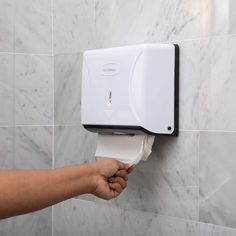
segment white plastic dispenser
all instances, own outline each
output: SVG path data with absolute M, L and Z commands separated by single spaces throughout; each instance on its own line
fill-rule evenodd
M 82 90 L 82 123 L 85 128 L 91 131 L 98 133 L 98 142 L 96 156 L 103 158 L 114 158 L 129 163 L 137 163 L 142 159 L 146 159 L 151 152 L 152 145 L 154 140 L 154 135 L 161 134 L 178 136 L 178 80 L 179 58 L 179 49 L 177 45 L 171 44 L 144 44 L 140 45 L 85 51 L 83 61 Z

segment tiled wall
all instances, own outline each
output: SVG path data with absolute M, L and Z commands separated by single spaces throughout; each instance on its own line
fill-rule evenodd
M 95 48 L 117 46 L 140 43 L 174 42 L 180 45 L 180 134 L 178 138 L 170 137 L 157 137 L 149 160 L 140 164 L 130 177 L 128 187 L 120 197 L 111 201 L 104 201 L 88 195 L 79 197 L 35 213 L 0 221 L 0 236 L 52 236 L 78 235 L 83 236 L 132 236 L 137 235 L 144 236 L 236 236 L 236 104 L 236 1 L 232 0 L 100 0 L 0 0 L 0 169 L 20 168 L 44 169 L 94 161 L 94 153 L 96 145 L 96 136 L 84 130 L 80 124 L 81 63 L 84 50 Z

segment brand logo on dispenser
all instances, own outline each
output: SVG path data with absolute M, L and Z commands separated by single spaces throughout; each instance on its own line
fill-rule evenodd
M 118 74 L 119 72 L 119 65 L 116 63 L 105 63 L 107 64 L 103 64 L 101 70 L 102 75 L 112 76 Z

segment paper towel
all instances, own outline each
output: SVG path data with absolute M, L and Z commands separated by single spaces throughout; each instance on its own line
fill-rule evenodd
M 151 153 L 154 140 L 155 136 L 147 135 L 109 135 L 99 134 L 97 140 L 97 147 L 95 156 L 99 158 L 109 158 L 116 159 L 120 161 L 125 163 L 136 164 L 141 160 L 146 160 Z

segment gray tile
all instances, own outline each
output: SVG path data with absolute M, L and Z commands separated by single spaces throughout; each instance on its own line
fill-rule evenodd
M 95 209 L 95 226 L 96 236 L 120 236 L 124 235 L 123 232 L 125 219 L 124 210 L 121 209 L 116 207 L 112 207 L 108 205 L 102 205 L 96 204 Z
M 87 201 L 79 200 L 69 200 L 67 201 L 59 204 L 55 206 L 54 215 L 54 236 L 63 236 L 67 235 L 74 236 L 94 236 L 95 234 L 95 204 L 91 202 Z
M 0 51 L 3 52 L 13 52 L 14 48 L 14 32 L 13 34 L 14 28 L 14 0 L 0 0 Z
M 55 146 L 55 167 L 61 167 L 86 163 L 95 161 L 95 155 L 94 157 L 96 146 L 96 134 L 87 131 L 81 126 L 57 126 L 54 128 L 55 142 L 54 140 Z M 76 198 L 90 201 L 94 201 L 94 196 L 89 194 L 84 194 Z
M 15 168 L 20 169 L 48 169 L 52 168 L 52 127 L 21 127 L 19 128 L 15 128 Z
M 0 223 L 0 236 L 13 236 L 13 219 L 11 218 L 7 218 L 9 219 L 1 220 Z
M 90 201 L 94 202 L 95 200 L 95 199 L 94 195 L 90 194 L 85 194 L 75 197 L 74 198 L 74 199 L 78 199 L 83 200 Z
M 179 186 L 179 187 L 172 186 L 168 186 L 164 180 L 157 180 L 154 173 L 146 172 L 141 172 L 137 171 L 129 177 L 129 181 L 127 189 L 118 197 L 115 199 L 110 201 L 109 204 L 113 206 L 118 206 L 124 209 L 129 210 L 138 210 L 152 212 L 156 212 L 160 214 L 188 219 L 197 220 L 198 218 L 198 187 Z M 96 202 L 104 204 L 108 203 L 100 199 L 96 199 Z
M 56 126 L 55 129 L 55 167 L 61 167 L 71 165 L 76 165 L 94 161 L 96 157 L 94 157 L 96 146 L 96 134 L 87 131 L 81 126 Z
M 236 229 L 223 227 L 220 226 L 207 224 L 199 223 L 198 226 L 198 235 L 201 236 L 223 236 L 221 235 L 228 236 L 235 236 L 236 234 Z
M 178 137 L 162 136 L 157 136 L 154 143 L 152 152 L 150 156 L 147 161 L 144 161 L 139 164 L 138 169 L 142 171 L 143 173 L 148 171 L 154 173 L 156 179 L 161 179 L 165 181 L 167 185 L 174 186 L 198 186 L 198 148 L 199 132 L 188 132 L 181 131 Z
M 189 219 L 198 220 L 198 167 L 197 151 L 198 139 L 198 132 L 181 132 L 179 137 L 157 137 L 154 144 L 153 152 L 147 161 L 139 164 L 134 172 L 130 175 L 127 189 L 117 198 L 109 202 L 109 204 L 130 210 L 137 210 L 155 212 L 165 215 L 179 217 Z M 105 201 L 98 199 L 95 200 L 104 204 L 108 204 Z
M 200 75 L 200 54 L 201 40 L 192 40 L 188 41 L 184 41 L 180 42 L 176 41 L 179 46 L 180 50 L 180 54 L 179 83 L 179 128 L 184 129 L 197 130 L 199 125 L 198 119 L 199 115 L 199 97 Z
M 0 128 L 0 170 L 3 169 L 12 169 L 13 167 L 13 128 Z
M 233 101 L 236 99 L 236 80 L 234 79 L 236 75 L 236 66 L 235 68 L 236 60 L 235 56 L 236 50 L 236 36 L 222 36 L 220 37 L 216 37 L 203 40 L 201 51 L 201 78 L 199 102 L 199 128 L 209 130 L 236 130 L 235 115 L 236 117 L 236 107 Z
M 13 96 L 14 92 L 13 88 L 14 72 L 14 57 L 13 55 L 5 54 L 0 54 L 0 108 L 1 106 L 0 113 L 0 125 L 13 125 L 13 108 L 14 110 L 13 103 Z
M 47 208 L 30 214 L 14 217 L 13 219 L 14 223 L 14 236 L 29 236 L 27 235 L 34 236 L 51 236 L 52 234 L 52 210 L 51 208 Z
M 94 32 L 94 0 L 83 0 L 79 1 L 75 0 L 57 0 L 56 4 L 54 4 L 54 49 L 55 53 L 70 53 L 81 52 L 87 49 L 94 47 L 93 39 L 94 35 L 93 30 Z
M 229 33 L 231 34 L 235 34 L 236 32 L 236 16 L 235 12 L 236 8 L 236 2 L 232 0 L 230 0 L 228 10 L 229 8 L 229 26 L 230 24 L 229 29 Z
M 236 212 L 235 208 L 236 202 L 236 166 L 235 159 L 236 147 L 235 143 L 236 137 L 236 133 L 218 132 L 202 132 L 200 135 L 200 149 L 199 153 L 200 163 L 200 220 L 204 222 L 222 225 L 225 226 L 236 227 Z
M 52 28 L 51 7 L 51 1 L 45 0 L 41 0 L 40 2 L 36 0 L 23 0 L 19 1 L 15 0 L 15 52 L 32 53 L 52 53 Z
M 97 44 L 98 47 L 106 47 L 147 42 L 157 42 L 182 39 L 199 38 L 201 34 L 200 1 L 190 0 L 192 1 L 156 0 L 140 0 L 136 1 L 114 0 L 96 0 L 95 13 L 96 34 Z
M 210 1 L 201 0 L 202 24 L 203 37 L 204 36 L 219 35 L 236 33 L 236 13 L 235 15 L 236 9 L 236 4 L 234 0 L 222 1 L 218 0 Z
M 144 212 L 138 211 L 125 211 L 125 215 L 123 229 L 122 228 L 123 235 L 128 236 L 141 236 L 145 235 L 152 236 L 196 236 L 236 236 L 236 229 L 230 228 L 221 227 L 216 225 L 212 225 L 200 223 L 192 221 L 186 221 L 178 218 L 174 218 L 163 216 L 153 213 Z
M 180 219 L 176 218 L 172 218 L 158 215 L 158 214 L 139 211 L 125 211 L 125 218 L 123 227 L 122 231 L 124 236 L 141 236 L 145 235 L 152 236 L 198 236 L 198 226 L 196 222 L 190 221 L 184 221 Z
M 18 125 L 48 125 L 52 124 L 53 120 L 53 94 L 52 61 L 52 57 L 48 56 L 15 55 L 15 123 Z
M 81 120 L 81 91 L 82 59 L 82 54 L 61 54 L 56 56 L 55 57 L 55 83 L 54 81 L 55 87 L 54 91 L 55 95 L 55 124 L 80 124 Z
M 144 236 L 142 235 L 155 236 L 221 236 L 223 235 L 228 236 L 232 236 L 236 235 L 236 229 L 222 227 L 216 225 L 212 225 L 185 220 L 178 218 L 171 217 L 160 215 L 156 213 L 147 212 L 143 211 L 129 210 L 125 210 L 107 205 L 98 205 L 97 203 L 96 208 L 95 217 L 96 215 L 95 223 L 96 235 L 107 236 L 105 235 L 126 236 Z

